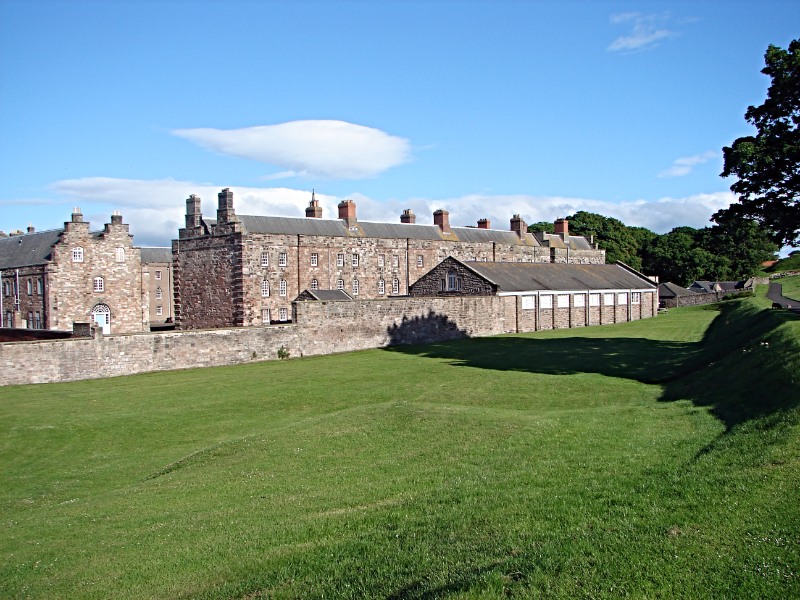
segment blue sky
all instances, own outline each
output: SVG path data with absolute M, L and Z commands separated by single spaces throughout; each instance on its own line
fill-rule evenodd
M 752 131 L 742 118 L 748 105 L 762 103 L 770 80 L 760 72 L 768 43 L 784 47 L 800 35 L 799 2 L 218 2 L 4 2 L 0 3 L 0 230 L 23 229 L 31 222 L 39 230 L 61 226 L 75 205 L 99 228 L 113 209 L 121 211 L 140 245 L 166 244 L 177 234 L 189 192 L 202 196 L 204 213 L 213 217 L 218 190 L 230 186 L 239 214 L 301 215 L 314 187 L 329 218 L 342 197 L 356 200 L 359 219 L 397 221 L 403 208 L 412 208 L 421 222 L 431 222 L 435 208 L 448 208 L 454 225 L 475 224 L 478 218 L 489 217 L 494 228 L 507 229 L 513 212 L 530 222 L 553 219 L 583 208 L 663 233 L 678 225 L 704 226 L 713 212 L 734 200 L 722 171 L 721 147 Z

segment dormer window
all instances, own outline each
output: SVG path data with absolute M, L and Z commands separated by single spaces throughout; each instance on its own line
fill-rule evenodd
M 84 258 L 83 248 L 79 247 L 77 247 L 72 249 L 72 261 L 75 262 L 83 262 Z

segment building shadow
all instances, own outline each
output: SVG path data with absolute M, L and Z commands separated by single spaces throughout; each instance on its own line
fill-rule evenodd
M 443 314 L 439 314 L 431 310 L 428 315 L 421 317 L 408 318 L 404 317 L 400 324 L 395 324 L 387 328 L 390 346 L 427 344 L 434 341 L 455 340 L 469 338 L 468 334 L 464 329 L 460 329 L 456 323 Z

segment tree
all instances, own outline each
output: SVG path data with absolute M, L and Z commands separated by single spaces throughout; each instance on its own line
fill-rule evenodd
M 736 280 L 745 279 L 754 275 L 764 261 L 772 260 L 779 248 L 772 240 L 770 232 L 758 224 L 755 220 L 743 218 L 733 212 L 720 217 L 718 224 L 700 231 L 701 235 L 699 242 L 700 246 L 716 255 L 726 257 L 730 262 L 730 277 Z
M 697 280 L 726 280 L 729 274 L 731 261 L 726 257 L 717 255 L 701 247 L 697 242 L 703 233 L 690 227 L 678 227 L 668 233 L 651 239 L 644 249 L 643 263 L 647 272 L 657 274 L 663 282 L 670 281 L 686 286 Z
M 613 263 L 619 260 L 635 269 L 640 270 L 642 265 L 639 253 L 641 247 L 636 235 L 623 223 L 616 219 L 580 210 L 569 218 L 569 228 L 571 233 L 575 235 L 582 235 L 588 237 L 593 235 L 600 248 L 606 250 L 606 263 Z
M 555 233 L 555 227 L 553 222 L 542 221 L 528 226 L 527 231 L 530 233 L 540 232 L 543 231 L 551 234 Z
M 757 135 L 738 138 L 731 147 L 724 147 L 724 168 L 721 177 L 737 176 L 738 180 L 731 186 L 731 190 L 740 195 L 739 203 L 716 213 L 712 219 L 718 223 L 730 213 L 742 219 L 754 219 L 771 231 L 775 242 L 782 244 L 797 245 L 800 241 L 800 40 L 793 40 L 786 51 L 770 44 L 765 55 L 766 66 L 761 72 L 771 77 L 772 81 L 765 102 L 759 107 L 750 106 L 745 115 L 746 120 L 757 128 Z

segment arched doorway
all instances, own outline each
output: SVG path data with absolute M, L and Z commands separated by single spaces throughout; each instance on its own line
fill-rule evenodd
M 102 327 L 103 333 L 105 335 L 110 334 L 110 310 L 108 306 L 104 304 L 97 304 L 92 310 L 92 320 L 98 325 Z

